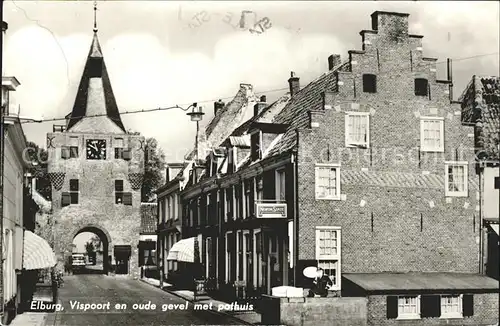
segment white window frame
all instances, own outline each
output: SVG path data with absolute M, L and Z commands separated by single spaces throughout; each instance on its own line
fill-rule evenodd
M 164 199 L 165 198 L 160 198 L 159 201 L 158 207 L 159 219 L 160 223 L 161 223 L 165 222 L 163 212 L 162 203 Z
M 171 196 L 167 196 L 166 209 L 166 216 L 167 214 L 166 219 L 167 221 L 171 219 L 172 218 L 171 213 Z
M 336 262 L 337 266 L 336 278 L 335 283 L 331 290 L 341 290 L 341 232 L 341 227 L 337 226 L 315 226 L 315 257 L 319 265 L 321 261 L 325 262 L 330 261 Z M 337 253 L 333 255 L 320 254 L 320 231 L 336 231 L 336 241 Z
M 180 198 L 179 200 L 179 195 L 176 193 L 174 196 L 174 220 L 178 220 L 179 218 L 180 202 L 179 204 Z
M 205 240 L 205 277 L 208 278 L 209 276 L 209 263 L 210 257 L 209 246 L 209 242 L 211 246 L 212 238 L 213 237 L 206 237 Z
M 369 148 L 370 144 L 370 113 L 368 112 L 346 112 L 345 117 L 345 146 L 350 148 L 354 147 L 363 146 L 361 147 Z M 367 133 L 366 142 L 355 142 L 349 139 L 349 117 L 352 116 L 365 116 L 366 118 L 366 131 Z
M 420 117 L 420 150 L 423 152 L 444 152 L 444 118 L 442 117 Z M 425 145 L 424 140 L 424 132 L 425 122 L 429 122 L 427 121 L 436 121 L 440 123 L 440 144 L 438 148 L 433 148 Z
M 246 239 L 247 235 L 249 238 L 250 234 L 250 231 L 248 230 L 243 230 L 242 235 L 243 239 L 242 243 L 243 249 L 242 247 L 243 257 L 243 279 L 246 283 L 248 281 L 248 277 L 249 271 L 247 271 L 247 266 L 248 262 L 247 251 L 249 251 L 249 247 L 248 249 L 246 243 Z
M 225 275 L 226 275 L 225 279 L 226 283 L 229 283 L 230 279 L 230 254 L 228 250 L 229 242 L 229 235 L 233 235 L 233 231 L 229 231 L 225 233 Z
M 468 197 L 468 179 L 469 171 L 468 162 L 464 161 L 446 161 L 445 164 L 445 196 L 448 197 Z M 449 188 L 449 179 L 448 168 L 451 166 L 459 166 L 464 167 L 464 178 L 463 183 L 464 181 L 464 187 L 463 191 L 450 191 Z
M 261 234 L 261 230 L 259 227 L 258 229 L 254 229 L 253 234 L 253 245 L 252 243 L 253 249 L 252 257 L 253 261 L 253 284 L 256 289 L 260 284 L 259 285 L 258 274 L 259 270 L 261 270 L 261 260 L 258 253 L 257 252 L 257 237 L 260 232 Z
M 284 168 L 279 168 L 275 170 L 275 197 L 277 202 L 285 202 L 286 200 L 286 169 Z M 284 180 L 284 198 L 282 199 L 280 198 L 281 186 L 281 182 L 280 184 L 281 179 L 280 175 L 283 176 Z
M 449 318 L 463 318 L 463 296 L 464 295 L 461 294 L 457 295 L 441 295 L 440 298 L 441 314 L 440 318 L 446 319 Z M 443 313 L 443 300 L 447 297 L 457 297 L 458 299 L 458 310 L 457 312 L 447 313 Z
M 396 319 L 401 320 L 421 319 L 421 308 L 420 304 L 421 300 L 421 296 L 419 295 L 408 295 L 404 296 L 398 296 L 398 303 L 397 301 L 398 309 L 398 315 Z M 416 310 L 418 310 L 414 313 L 402 313 L 400 310 L 400 300 L 404 300 L 406 298 L 416 298 Z
M 340 179 L 341 173 L 340 168 L 340 163 L 336 164 L 329 163 L 329 164 L 316 163 L 315 168 L 315 188 L 314 186 L 315 194 L 315 199 L 318 200 L 340 200 L 341 198 L 341 184 Z M 335 195 L 331 196 L 319 197 L 318 194 L 318 186 L 319 170 L 323 168 L 335 168 L 336 170 L 336 191 Z
M 224 214 L 223 218 L 224 222 L 227 222 L 228 220 L 228 205 L 229 207 L 227 200 L 228 198 L 227 193 L 227 188 L 223 189 L 222 190 L 222 199 L 224 203 Z

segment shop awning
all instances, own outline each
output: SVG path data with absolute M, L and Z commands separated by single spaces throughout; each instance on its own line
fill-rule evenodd
M 37 235 L 30 231 L 26 230 L 24 232 L 23 257 L 23 269 L 28 270 L 32 270 L 49 268 L 55 266 L 57 262 L 56 257 L 54 252 L 46 240 Z
M 131 256 L 131 246 L 129 245 L 115 245 L 114 248 L 114 256 L 117 257 L 123 258 L 127 258 Z
M 156 248 L 156 241 L 139 241 L 138 248 L 142 250 L 155 250 Z
M 175 243 L 170 250 L 167 257 L 167 260 L 175 260 L 183 262 L 194 262 L 195 237 L 183 239 Z
M 499 224 L 494 224 L 493 223 L 489 224 L 490 226 L 498 236 L 499 234 Z

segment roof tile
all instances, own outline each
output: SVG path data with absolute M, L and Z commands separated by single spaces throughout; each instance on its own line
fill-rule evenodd
M 140 211 L 141 217 L 141 234 L 148 233 L 154 233 L 156 232 L 157 224 L 157 204 L 155 203 L 141 203 Z

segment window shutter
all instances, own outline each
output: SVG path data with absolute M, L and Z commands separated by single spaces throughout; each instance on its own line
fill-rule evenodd
M 390 319 L 394 319 L 398 317 L 398 297 L 396 296 L 387 296 L 387 318 Z
M 123 194 L 123 204 L 126 205 L 132 205 L 132 193 L 128 192 L 124 193 Z
M 469 317 L 474 315 L 474 304 L 473 295 L 469 294 L 465 294 L 467 295 L 463 295 L 463 316 L 465 317 Z
M 421 298 L 421 317 L 427 318 L 434 317 L 440 317 L 441 313 L 441 297 L 438 295 L 422 295 Z
M 131 158 L 131 150 L 129 149 L 124 149 L 122 155 L 124 160 L 130 160 Z
M 234 234 L 230 234 L 229 237 L 229 241 L 228 239 L 229 245 L 229 250 L 227 251 L 232 252 L 233 252 L 237 249 L 235 248 L 236 242 L 235 236 Z
M 258 233 L 256 237 L 256 250 L 258 254 L 262 253 L 262 242 L 261 233 Z
M 64 146 L 61 149 L 61 158 L 66 159 L 70 158 L 70 151 L 68 147 Z
M 70 193 L 66 192 L 63 192 L 62 195 L 62 206 L 65 206 L 70 205 L 71 201 Z
M 143 247 L 139 247 L 139 266 L 143 266 L 144 265 L 145 249 L 144 251 Z

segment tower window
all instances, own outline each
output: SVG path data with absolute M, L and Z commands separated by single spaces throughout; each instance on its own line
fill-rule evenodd
M 123 138 L 115 138 L 114 141 L 115 159 L 123 159 L 124 157 L 123 153 L 124 151 L 124 142 Z
M 77 179 L 70 179 L 70 192 L 69 190 L 70 198 L 70 204 L 78 204 L 79 194 L 79 180 Z
M 89 77 L 92 78 L 98 77 L 102 77 L 102 70 L 103 62 L 102 58 L 91 58 L 89 62 Z
M 115 180 L 115 204 L 122 204 L 123 202 L 123 191 L 124 189 L 123 184 L 123 180 Z
M 415 81 L 415 95 L 420 96 L 427 96 L 428 94 L 428 80 L 423 78 L 416 78 Z
M 363 77 L 363 92 L 368 93 L 376 93 L 377 89 L 376 84 L 376 75 L 370 74 L 364 74 Z

